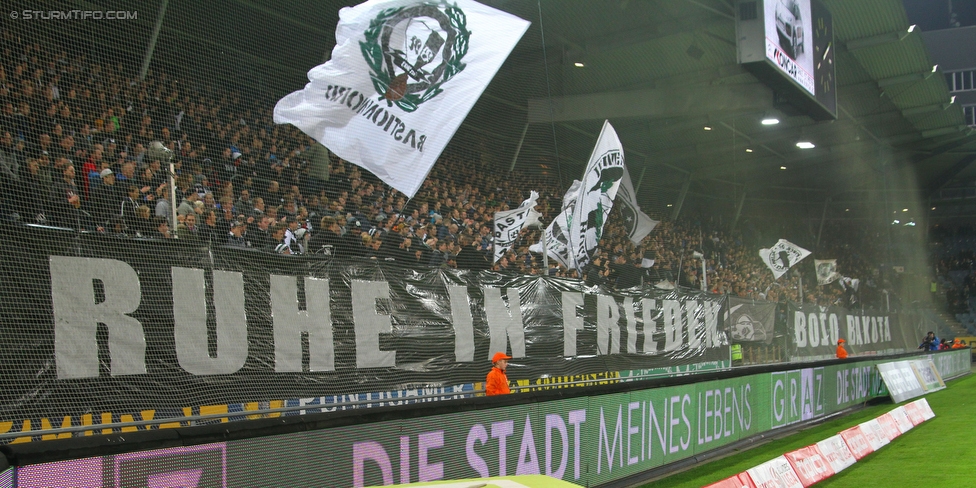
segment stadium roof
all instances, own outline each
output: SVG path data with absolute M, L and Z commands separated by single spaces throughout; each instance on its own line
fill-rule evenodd
M 541 122 L 551 117 L 555 122 L 560 154 L 587 154 L 592 138 L 580 137 L 580 131 L 595 134 L 603 117 L 612 120 L 629 154 L 629 165 L 635 180 L 645 164 L 654 184 L 677 191 L 687 177 L 702 195 L 728 195 L 730 184 L 775 200 L 796 200 L 815 192 L 838 199 L 859 199 L 858 190 L 875 189 L 887 163 L 891 189 L 904 182 L 909 190 L 916 184 L 923 195 L 945 184 L 967 166 L 976 145 L 972 130 L 964 125 L 962 108 L 952 103 L 943 76 L 935 71 L 920 37 L 908 32 L 909 25 L 900 0 L 824 1 L 834 16 L 837 69 L 838 120 L 818 123 L 807 116 L 788 116 L 774 107 L 772 91 L 736 63 L 734 10 L 730 2 L 720 0 L 575 2 L 572 9 L 543 9 L 550 86 L 554 86 L 551 109 L 545 97 L 529 97 L 529 120 Z M 519 15 L 539 17 L 525 3 L 500 1 L 495 6 L 526 10 Z M 783 122 L 775 126 L 762 126 L 760 118 L 776 114 Z M 802 150 L 794 145 L 800 138 L 815 142 L 816 149 Z
M 518 167 L 538 167 L 567 184 L 579 174 L 605 117 L 614 124 L 627 152 L 628 165 L 644 206 L 663 209 L 687 187 L 690 195 L 734 203 L 745 192 L 756 202 L 857 202 L 867 194 L 904 192 L 919 201 L 954 178 L 975 176 L 976 134 L 965 124 L 962 109 L 952 102 L 942 74 L 934 68 L 917 30 L 911 33 L 902 0 L 823 0 L 834 17 L 837 73 L 838 120 L 819 123 L 804 115 L 789 115 L 774 103 L 772 90 L 736 63 L 734 0 L 566 0 L 533 2 L 522 0 L 482 0 L 534 23 L 476 105 L 456 137 L 459 141 L 473 135 L 491 141 L 495 163 L 509 165 L 516 154 Z M 169 3 L 152 65 L 206 71 L 217 80 L 238 80 L 276 98 L 303 86 L 307 70 L 330 55 L 339 8 L 358 2 L 286 0 L 272 7 L 248 0 Z M 130 55 L 140 61 L 161 1 L 143 0 L 125 6 L 140 13 L 139 23 L 95 31 L 88 27 L 85 35 L 97 40 L 139 45 Z M 815 149 L 801 150 L 794 145 L 801 137 L 817 144 Z M 760 118 L 775 114 L 782 122 L 774 126 L 761 125 Z M 75 0 L 76 8 L 89 4 Z

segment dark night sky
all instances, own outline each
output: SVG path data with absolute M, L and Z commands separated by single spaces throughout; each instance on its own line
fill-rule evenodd
M 960 27 L 976 25 L 976 0 L 903 0 L 909 22 L 917 25 L 923 31 L 939 30 L 953 27 L 950 23 L 950 3 L 952 7 L 952 12 L 956 14 L 955 20 Z

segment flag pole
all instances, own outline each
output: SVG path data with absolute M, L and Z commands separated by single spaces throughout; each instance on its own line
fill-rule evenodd
M 677 290 L 680 285 L 680 277 L 682 269 L 683 255 L 683 251 L 679 256 L 679 263 L 677 277 L 675 283 L 675 290 L 676 288 Z M 684 249 L 681 250 L 684 251 Z
M 546 232 L 546 226 L 543 226 L 541 219 L 542 215 L 541 212 L 536 211 L 539 215 L 535 219 L 534 223 L 522 228 L 539 228 L 541 231 L 541 237 L 540 239 L 542 247 L 543 261 L 543 265 L 545 269 L 545 274 L 548 275 L 549 262 L 548 259 L 548 242 Z M 537 195 L 536 207 L 538 204 L 538 199 L 543 198 L 539 195 Z M 529 211 L 534 210 L 534 206 L 528 209 Z
M 545 271 L 545 276 L 548 276 L 549 261 L 548 254 L 548 241 L 546 233 L 547 226 L 543 226 L 541 219 L 537 219 L 537 221 L 542 233 L 542 237 L 543 257 L 543 264 Z M 539 217 L 543 216 L 540 212 Z M 545 207 L 548 208 L 548 203 Z M 526 128 L 529 126 L 526 124 Z
M 804 303 L 803 287 L 802 272 L 801 274 L 798 270 L 799 276 L 798 290 L 800 295 L 800 304 Z
M 545 228 L 542 228 L 542 237 L 543 257 L 544 275 L 548 276 L 549 261 L 548 258 L 548 241 L 546 233 Z
M 169 187 L 170 211 L 173 231 L 175 234 L 178 224 L 177 215 L 176 190 L 176 173 L 175 164 L 171 158 L 169 164 Z
M 706 293 L 707 289 L 706 263 L 706 261 L 704 254 L 700 252 L 694 251 L 692 256 L 701 260 L 701 267 L 702 271 L 701 282 L 701 290 Z
M 539 226 L 539 228 L 542 232 L 542 266 L 545 270 L 545 276 L 549 276 L 549 239 L 546 238 L 546 230 L 547 226 L 542 225 L 542 218 L 537 218 L 536 222 Z M 525 128 L 529 129 L 529 124 L 525 123 Z M 523 132 L 521 137 L 525 137 L 525 133 Z M 540 195 L 538 199 L 542 200 L 542 195 Z M 542 213 L 540 212 L 538 217 L 542 217 Z M 514 169 L 514 162 L 513 160 L 512 166 Z M 547 204 L 545 208 L 549 208 Z M 518 146 L 521 146 L 521 141 Z

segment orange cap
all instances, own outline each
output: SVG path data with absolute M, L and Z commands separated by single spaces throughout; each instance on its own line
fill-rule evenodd
M 838 341 L 838 343 L 843 343 L 846 341 L 842 338 L 841 337 Z
M 501 360 L 504 360 L 511 359 L 511 357 L 506 355 L 504 352 L 496 352 L 492 358 L 492 363 L 495 363 Z

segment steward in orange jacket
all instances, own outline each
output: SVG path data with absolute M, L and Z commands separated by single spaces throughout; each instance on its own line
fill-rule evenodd
M 508 361 L 511 357 L 502 352 L 498 352 L 492 357 L 493 366 L 486 378 L 486 395 L 490 396 L 510 393 L 509 383 L 505 371 L 507 367 Z
M 841 359 L 845 359 L 848 357 L 848 353 L 844 347 L 845 340 L 842 337 L 838 342 L 836 353 L 837 358 Z

